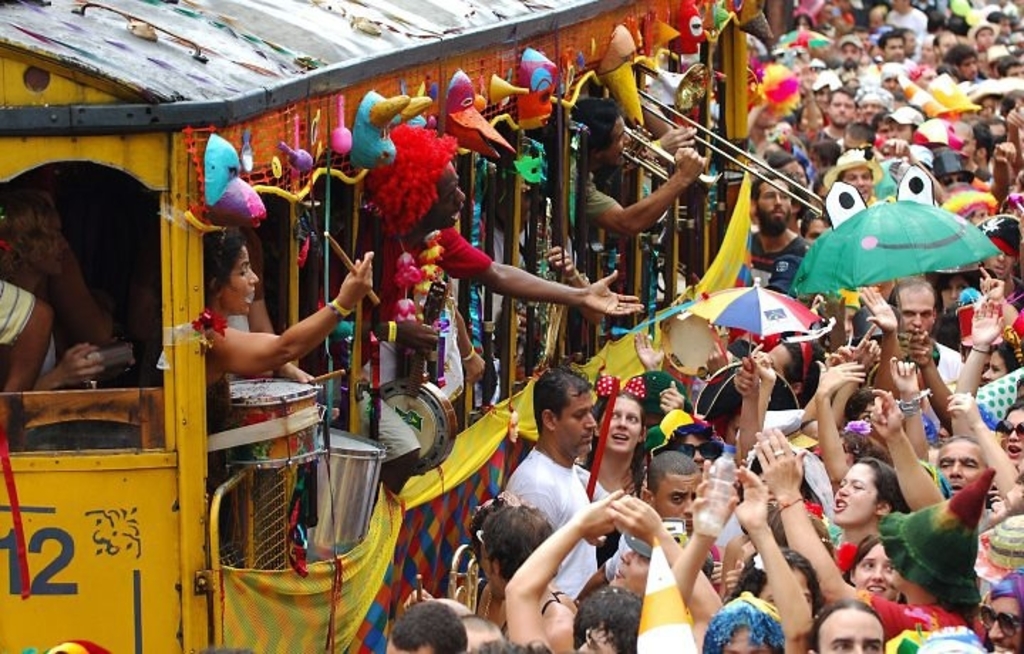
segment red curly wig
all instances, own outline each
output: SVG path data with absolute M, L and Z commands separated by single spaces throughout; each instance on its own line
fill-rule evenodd
M 403 124 L 391 130 L 391 138 L 396 148 L 395 162 L 390 165 L 371 169 L 365 178 L 364 187 L 371 200 L 379 209 L 384 222 L 383 227 L 385 234 L 393 237 L 409 233 L 437 200 L 437 183 L 448 165 L 456 155 L 458 145 L 455 138 L 448 136 L 439 136 L 431 129 L 410 126 Z

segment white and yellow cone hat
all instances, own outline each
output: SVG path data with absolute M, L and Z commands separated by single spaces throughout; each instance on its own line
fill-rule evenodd
M 661 546 L 655 542 L 652 550 L 645 594 L 643 602 L 637 645 L 637 654 L 659 654 L 665 652 L 674 652 L 680 654 L 697 654 L 698 650 L 693 633 L 691 616 L 683 601 L 674 576 Z

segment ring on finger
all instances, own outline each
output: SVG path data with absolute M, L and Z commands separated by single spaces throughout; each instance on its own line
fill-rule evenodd
M 786 452 L 782 449 L 777 449 L 773 451 L 773 455 L 777 457 L 783 456 Z

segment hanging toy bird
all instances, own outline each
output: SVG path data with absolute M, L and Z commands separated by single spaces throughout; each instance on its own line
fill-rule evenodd
M 238 154 L 230 143 L 214 133 L 207 142 L 204 158 L 204 199 L 208 209 L 207 216 L 213 224 L 221 226 L 238 226 L 249 223 L 256 228 L 266 216 L 266 209 L 258 193 L 247 183 L 238 176 L 241 165 Z
M 517 85 L 530 89 L 528 93 L 517 98 L 518 121 L 521 128 L 526 130 L 540 128 L 547 124 L 553 110 L 552 97 L 557 69 L 554 63 L 539 51 L 532 48 L 525 48 L 517 72 Z
M 369 169 L 393 163 L 396 153 L 395 147 L 389 136 L 389 130 L 393 120 L 410 104 L 410 97 L 403 95 L 387 98 L 374 91 L 369 91 L 363 98 L 358 108 L 352 132 L 352 148 L 350 154 L 350 160 L 353 166 Z
M 280 141 L 278 145 L 278 149 L 287 155 L 291 167 L 300 173 L 308 173 L 313 167 L 314 162 L 311 154 L 300 147 L 300 119 L 296 114 L 293 124 L 293 136 L 294 148 L 288 146 L 286 142 Z
M 681 28 L 679 34 L 681 43 L 680 52 L 685 55 L 694 55 L 699 53 L 700 45 L 708 39 L 704 27 L 704 20 L 698 8 L 698 0 L 682 0 L 679 20 Z
M 632 65 L 636 52 L 636 44 L 628 28 L 621 24 L 614 29 L 608 44 L 607 49 L 597 68 L 598 78 L 622 108 L 624 116 L 634 125 L 643 125 L 643 117 L 637 85 Z
M 475 105 L 477 98 L 470 78 L 461 70 L 457 70 L 451 79 L 448 90 L 446 107 L 447 117 L 445 124 L 446 132 L 457 139 L 460 146 L 492 159 L 498 159 L 500 155 L 495 146 L 501 147 L 510 154 L 515 154 L 515 150 L 481 114 Z

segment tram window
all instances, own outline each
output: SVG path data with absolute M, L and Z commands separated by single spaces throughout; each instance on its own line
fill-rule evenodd
M 34 229 L 36 258 L 5 270 L 0 265 L 0 277 L 30 291 L 54 310 L 51 346 L 36 387 L 40 390 L 92 387 L 111 388 L 162 386 L 162 372 L 155 367 L 162 349 L 159 196 L 125 173 L 94 164 L 75 162 L 48 165 L 23 175 L 0 188 L 0 198 L 8 197 L 7 223 L 22 225 L 22 241 L 26 230 Z M 0 376 L 6 376 L 5 355 L 0 351 Z M 18 240 L 18 234 L 1 234 L 7 241 Z M 21 221 L 17 211 L 35 214 Z

